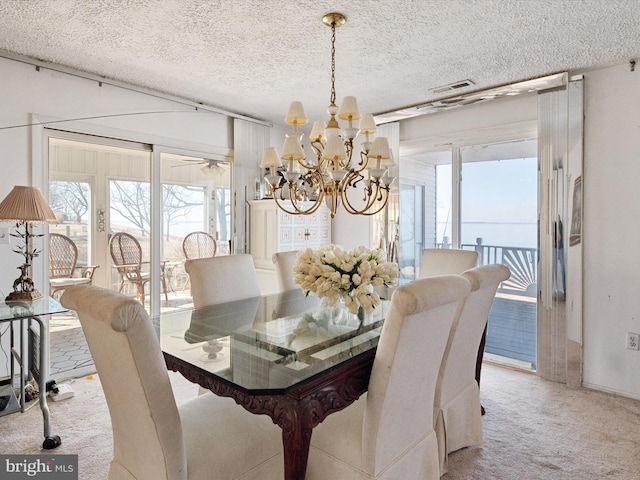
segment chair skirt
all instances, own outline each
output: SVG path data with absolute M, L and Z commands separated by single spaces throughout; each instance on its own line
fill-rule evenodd
M 313 430 L 307 470 L 306 480 L 436 480 L 440 478 L 438 458 L 438 448 L 436 436 L 433 430 L 413 444 L 410 448 L 388 465 L 381 467 L 377 473 L 365 465 L 362 452 L 362 421 L 366 399 L 366 394 L 353 404 L 343 410 L 330 415 Z

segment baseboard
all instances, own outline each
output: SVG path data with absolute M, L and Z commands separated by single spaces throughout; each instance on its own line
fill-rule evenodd
M 636 400 L 640 400 L 640 395 L 633 393 L 621 390 L 604 387 L 600 385 L 583 382 L 582 387 L 588 389 L 605 393 Z
M 483 362 L 490 363 L 499 366 L 510 368 L 516 370 L 524 371 L 529 372 L 536 372 L 532 367 L 530 362 L 523 361 L 489 353 L 485 351 L 483 358 Z

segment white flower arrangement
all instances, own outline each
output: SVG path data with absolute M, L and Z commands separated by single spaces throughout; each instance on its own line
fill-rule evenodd
M 347 252 L 339 246 L 331 244 L 315 250 L 308 248 L 299 252 L 297 256 L 297 261 L 293 269 L 295 283 L 299 284 L 306 295 L 313 291 L 319 298 L 327 298 L 328 304 L 333 307 L 341 298 L 350 312 L 356 314 L 361 306 L 369 314 L 380 303 L 381 297 L 375 292 L 374 287 L 381 286 L 393 286 L 397 284 L 398 272 L 398 264 L 386 261 L 386 256 L 383 250 L 379 249 L 371 250 L 361 246 Z

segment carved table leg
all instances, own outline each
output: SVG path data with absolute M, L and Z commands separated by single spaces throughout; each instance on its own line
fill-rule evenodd
M 285 466 L 285 480 L 304 480 L 306 473 L 307 463 L 312 432 L 313 427 L 318 423 L 317 418 L 314 414 L 315 409 L 312 405 L 316 402 L 303 403 L 286 401 L 286 403 L 279 405 L 276 413 L 277 423 L 282 429 L 283 449 Z
M 310 442 L 311 433 L 311 428 L 295 428 L 290 431 L 283 430 L 283 448 L 285 463 L 285 480 L 304 480 L 306 473 L 307 464 Z

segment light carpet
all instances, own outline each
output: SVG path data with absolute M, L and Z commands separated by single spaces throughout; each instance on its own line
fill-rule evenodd
M 562 385 L 543 380 L 533 374 L 484 363 L 482 374 L 482 402 L 487 412 L 483 419 L 485 442 L 483 446 L 460 450 L 451 456 L 449 470 L 442 480 L 484 479 L 525 480 L 565 480 L 636 479 L 640 478 L 640 401 L 585 389 L 571 390 Z M 75 397 L 58 402 L 49 401 L 53 433 L 62 436 L 62 445 L 50 453 L 79 455 L 79 479 L 106 479 L 112 449 L 111 428 L 107 409 L 98 376 L 68 380 L 75 392 Z M 0 417 L 0 453 L 42 453 L 42 416 L 38 405 L 34 405 L 28 412 Z M 176 400 L 180 403 L 197 394 L 197 387 L 175 373 L 170 373 Z

